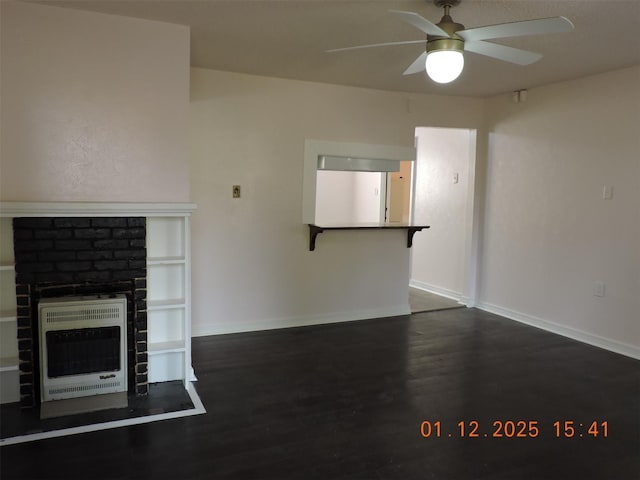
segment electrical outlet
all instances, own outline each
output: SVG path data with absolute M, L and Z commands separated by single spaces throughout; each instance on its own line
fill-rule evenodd
M 233 185 L 232 192 L 233 199 L 234 198 L 240 198 L 241 196 L 241 189 L 240 185 Z
M 611 185 L 606 185 L 603 187 L 603 191 L 602 195 L 603 199 L 608 200 L 612 199 L 613 197 L 613 186 Z
M 604 297 L 605 295 L 605 286 L 604 282 L 599 281 L 595 281 L 593 287 L 593 295 L 599 297 Z
M 456 184 L 459 182 L 459 175 L 457 172 L 453 174 L 453 183 Z

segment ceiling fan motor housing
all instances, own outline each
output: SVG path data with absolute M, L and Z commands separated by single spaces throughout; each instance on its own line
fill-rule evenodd
M 452 7 L 456 6 L 460 4 L 461 0 L 434 0 L 434 4 L 439 7 L 441 8 L 448 7 Z
M 441 50 L 445 50 L 464 51 L 464 41 L 456 32 L 461 31 L 465 29 L 464 25 L 459 23 L 454 22 L 446 8 L 445 14 L 437 25 L 441 29 L 448 34 L 448 37 L 437 36 L 431 35 L 427 35 L 426 51 L 431 52 Z M 435 3 L 439 5 L 441 3 L 448 7 L 459 2 L 459 0 L 455 1 L 443 0 L 435 0 Z
M 462 52 L 464 49 L 464 40 L 457 38 L 438 37 L 428 41 L 426 47 L 426 52 L 432 52 L 441 50 L 458 51 Z

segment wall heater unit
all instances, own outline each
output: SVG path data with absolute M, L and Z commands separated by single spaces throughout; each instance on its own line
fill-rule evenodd
M 127 304 L 126 295 L 111 296 L 74 297 L 46 299 L 41 300 L 38 305 L 41 378 L 41 398 L 42 402 L 108 393 L 127 392 L 127 343 L 126 338 L 127 324 L 126 320 Z

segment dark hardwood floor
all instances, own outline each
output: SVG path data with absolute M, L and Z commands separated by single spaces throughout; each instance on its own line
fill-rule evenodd
M 47 478 L 84 479 L 349 479 L 614 479 L 640 479 L 640 362 L 473 309 L 456 309 L 402 317 L 255 333 L 193 339 L 193 363 L 198 377 L 197 390 L 209 413 L 203 415 L 0 448 L 2 480 Z M 422 438 L 421 422 L 432 422 L 432 436 Z M 496 421 L 503 422 L 502 437 L 494 437 Z M 592 422 L 597 422 L 598 436 L 588 434 Z M 465 436 L 461 436 L 459 422 L 464 422 Z
M 410 310 L 412 314 L 454 308 L 465 308 L 464 305 L 455 300 L 427 291 L 411 287 L 409 289 L 409 298 Z

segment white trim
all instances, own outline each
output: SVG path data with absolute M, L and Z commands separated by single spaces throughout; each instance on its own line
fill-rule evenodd
M 463 295 L 458 301 L 462 304 L 469 308 L 473 308 L 476 307 L 476 303 L 475 298 L 470 297 L 466 296 Z
M 380 179 L 379 188 L 378 186 L 379 200 L 378 204 L 379 212 L 379 219 L 380 224 L 384 224 L 387 218 L 388 204 L 388 194 L 389 176 L 389 172 L 381 172 Z
M 184 385 L 188 388 L 191 380 L 197 380 L 193 371 L 191 345 L 191 317 L 192 313 L 191 306 L 191 260 L 191 225 L 189 216 L 185 216 L 183 224 L 184 257 L 185 259 L 184 284 L 185 307 L 184 310 L 184 342 L 185 346 L 184 367 Z
M 68 217 L 107 216 L 111 217 L 132 216 L 142 216 L 146 217 L 159 216 L 188 216 L 198 207 L 195 203 L 135 203 L 113 202 L 0 202 L 0 217 L 56 217 L 63 216 Z
M 191 329 L 193 337 L 224 334 L 250 332 L 288 328 L 346 322 L 370 319 L 400 316 L 410 315 L 410 306 L 407 304 L 387 308 L 360 310 L 347 312 L 342 312 L 275 319 L 266 319 L 262 321 L 249 321 L 228 323 L 192 324 Z
M 418 289 L 435 294 L 463 303 L 461 300 L 462 298 L 462 294 L 458 292 L 441 287 L 439 287 L 415 280 L 411 279 L 409 283 L 409 287 Z
M 464 279 L 463 292 L 459 301 L 470 307 L 474 306 L 477 300 L 479 261 L 479 250 L 481 215 L 479 206 L 483 203 L 482 190 L 483 186 L 482 179 L 476 173 L 479 168 L 478 158 L 481 154 L 478 142 L 478 129 L 469 129 L 469 148 L 467 190 L 465 210 L 465 236 L 463 278 Z
M 502 316 L 512 320 L 538 328 L 563 336 L 591 345 L 633 358 L 640 359 L 640 347 L 590 333 L 574 328 L 512 310 L 485 302 L 478 302 L 477 308 L 484 311 Z
M 114 421 L 56 430 L 0 439 L 0 446 L 10 445 L 46 439 L 104 430 L 147 423 L 164 420 L 179 418 L 207 413 L 205 408 L 192 383 L 188 384 L 187 391 L 195 408 L 178 411 Z

